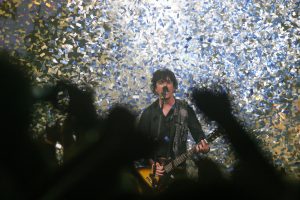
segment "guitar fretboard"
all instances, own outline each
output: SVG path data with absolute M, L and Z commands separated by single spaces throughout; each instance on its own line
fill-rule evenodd
M 195 146 L 190 149 L 190 150 L 185 153 L 182 154 L 172 161 L 164 166 L 165 172 L 168 173 L 172 171 L 173 169 L 177 167 L 182 163 L 194 153 L 196 149 L 196 147 Z M 209 136 L 206 140 L 209 142 L 213 141 L 213 140 L 221 134 L 216 131 L 209 135 Z
M 165 164 L 164 168 L 166 172 L 167 173 L 168 173 L 173 170 L 173 169 L 177 167 L 193 154 L 195 150 L 195 147 L 194 147 L 187 152 L 182 154 L 172 161 L 166 165 Z

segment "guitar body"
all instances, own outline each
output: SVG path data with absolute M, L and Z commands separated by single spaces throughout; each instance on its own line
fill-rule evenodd
M 166 174 L 162 176 L 157 176 L 157 174 L 154 178 L 153 173 L 153 172 L 151 167 L 140 167 L 136 169 L 138 173 L 143 180 L 152 191 L 159 192 L 163 191 L 174 179 L 175 176 L 176 178 L 176 174 L 182 174 L 182 170 L 173 170 L 173 173 L 166 173 Z
M 181 177 L 185 177 L 185 170 L 179 166 L 186 161 L 186 159 L 190 157 L 195 151 L 195 146 L 185 153 L 182 154 L 175 158 L 176 159 L 171 160 L 164 158 L 160 158 L 159 163 L 160 163 L 164 166 L 165 174 L 162 176 L 154 176 L 152 167 L 144 167 L 146 166 L 136 168 L 138 173 L 143 180 L 153 191 L 158 192 L 159 192 L 165 189 L 172 181 Z M 206 140 L 209 142 L 213 141 L 213 140 L 219 136 L 221 132 L 212 132 Z
M 150 167 L 141 167 L 137 169 L 137 171 L 143 179 L 147 184 L 150 187 L 154 189 L 157 185 L 157 182 L 158 184 L 160 178 L 158 177 L 160 176 L 157 176 L 153 177 L 153 175 L 152 168 Z

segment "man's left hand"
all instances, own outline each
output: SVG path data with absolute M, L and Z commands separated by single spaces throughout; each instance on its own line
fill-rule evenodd
M 210 148 L 208 144 L 205 139 L 203 140 L 201 140 L 196 146 L 196 152 L 201 153 L 208 153 L 210 150 Z

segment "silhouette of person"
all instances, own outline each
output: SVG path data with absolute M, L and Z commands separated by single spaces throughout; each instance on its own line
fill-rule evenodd
M 272 166 L 270 161 L 264 156 L 255 141 L 250 137 L 248 132 L 241 126 L 237 119 L 233 116 L 229 99 L 227 93 L 214 91 L 206 89 L 196 89 L 193 92 L 193 100 L 197 107 L 210 119 L 216 121 L 219 125 L 225 129 L 225 133 L 232 145 L 233 149 L 237 156 L 238 160 L 234 170 L 230 181 L 225 186 L 230 186 L 227 192 L 234 193 L 236 194 L 235 198 L 258 199 L 280 199 L 284 198 L 289 199 L 294 199 L 297 195 L 294 189 L 286 189 L 290 186 L 284 183 L 283 179 L 276 169 Z
M 0 199 L 26 199 L 31 197 L 34 190 L 40 189 L 40 182 L 53 172 L 53 166 L 49 166 L 48 163 L 47 158 L 44 157 L 44 153 L 32 139 L 29 127 L 31 120 L 32 108 L 35 101 L 32 94 L 31 87 L 31 82 L 25 67 L 18 62 L 17 58 L 10 56 L 8 52 L 2 51 L 0 53 L 0 68 L 1 72 L 0 82 L 1 96 L 0 100 L 2 120 L 1 121 L 1 127 L 0 158 L 1 162 L 0 167 L 0 173 L 1 179 L 0 186 L 1 190 L 0 195 Z

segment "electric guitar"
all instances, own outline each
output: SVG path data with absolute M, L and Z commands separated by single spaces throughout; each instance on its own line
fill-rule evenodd
M 194 146 L 188 151 L 180 155 L 173 160 L 169 161 L 162 165 L 164 165 L 165 174 L 162 176 L 158 176 L 153 174 L 153 171 L 152 166 L 142 167 L 137 167 L 137 171 L 140 176 L 142 177 L 143 181 L 147 183 L 148 186 L 156 191 L 161 191 L 165 187 L 169 180 L 172 172 L 181 164 L 187 159 L 194 154 L 196 150 L 196 146 Z M 206 138 L 207 142 L 211 142 L 221 135 L 221 130 L 217 130 L 212 133 Z

